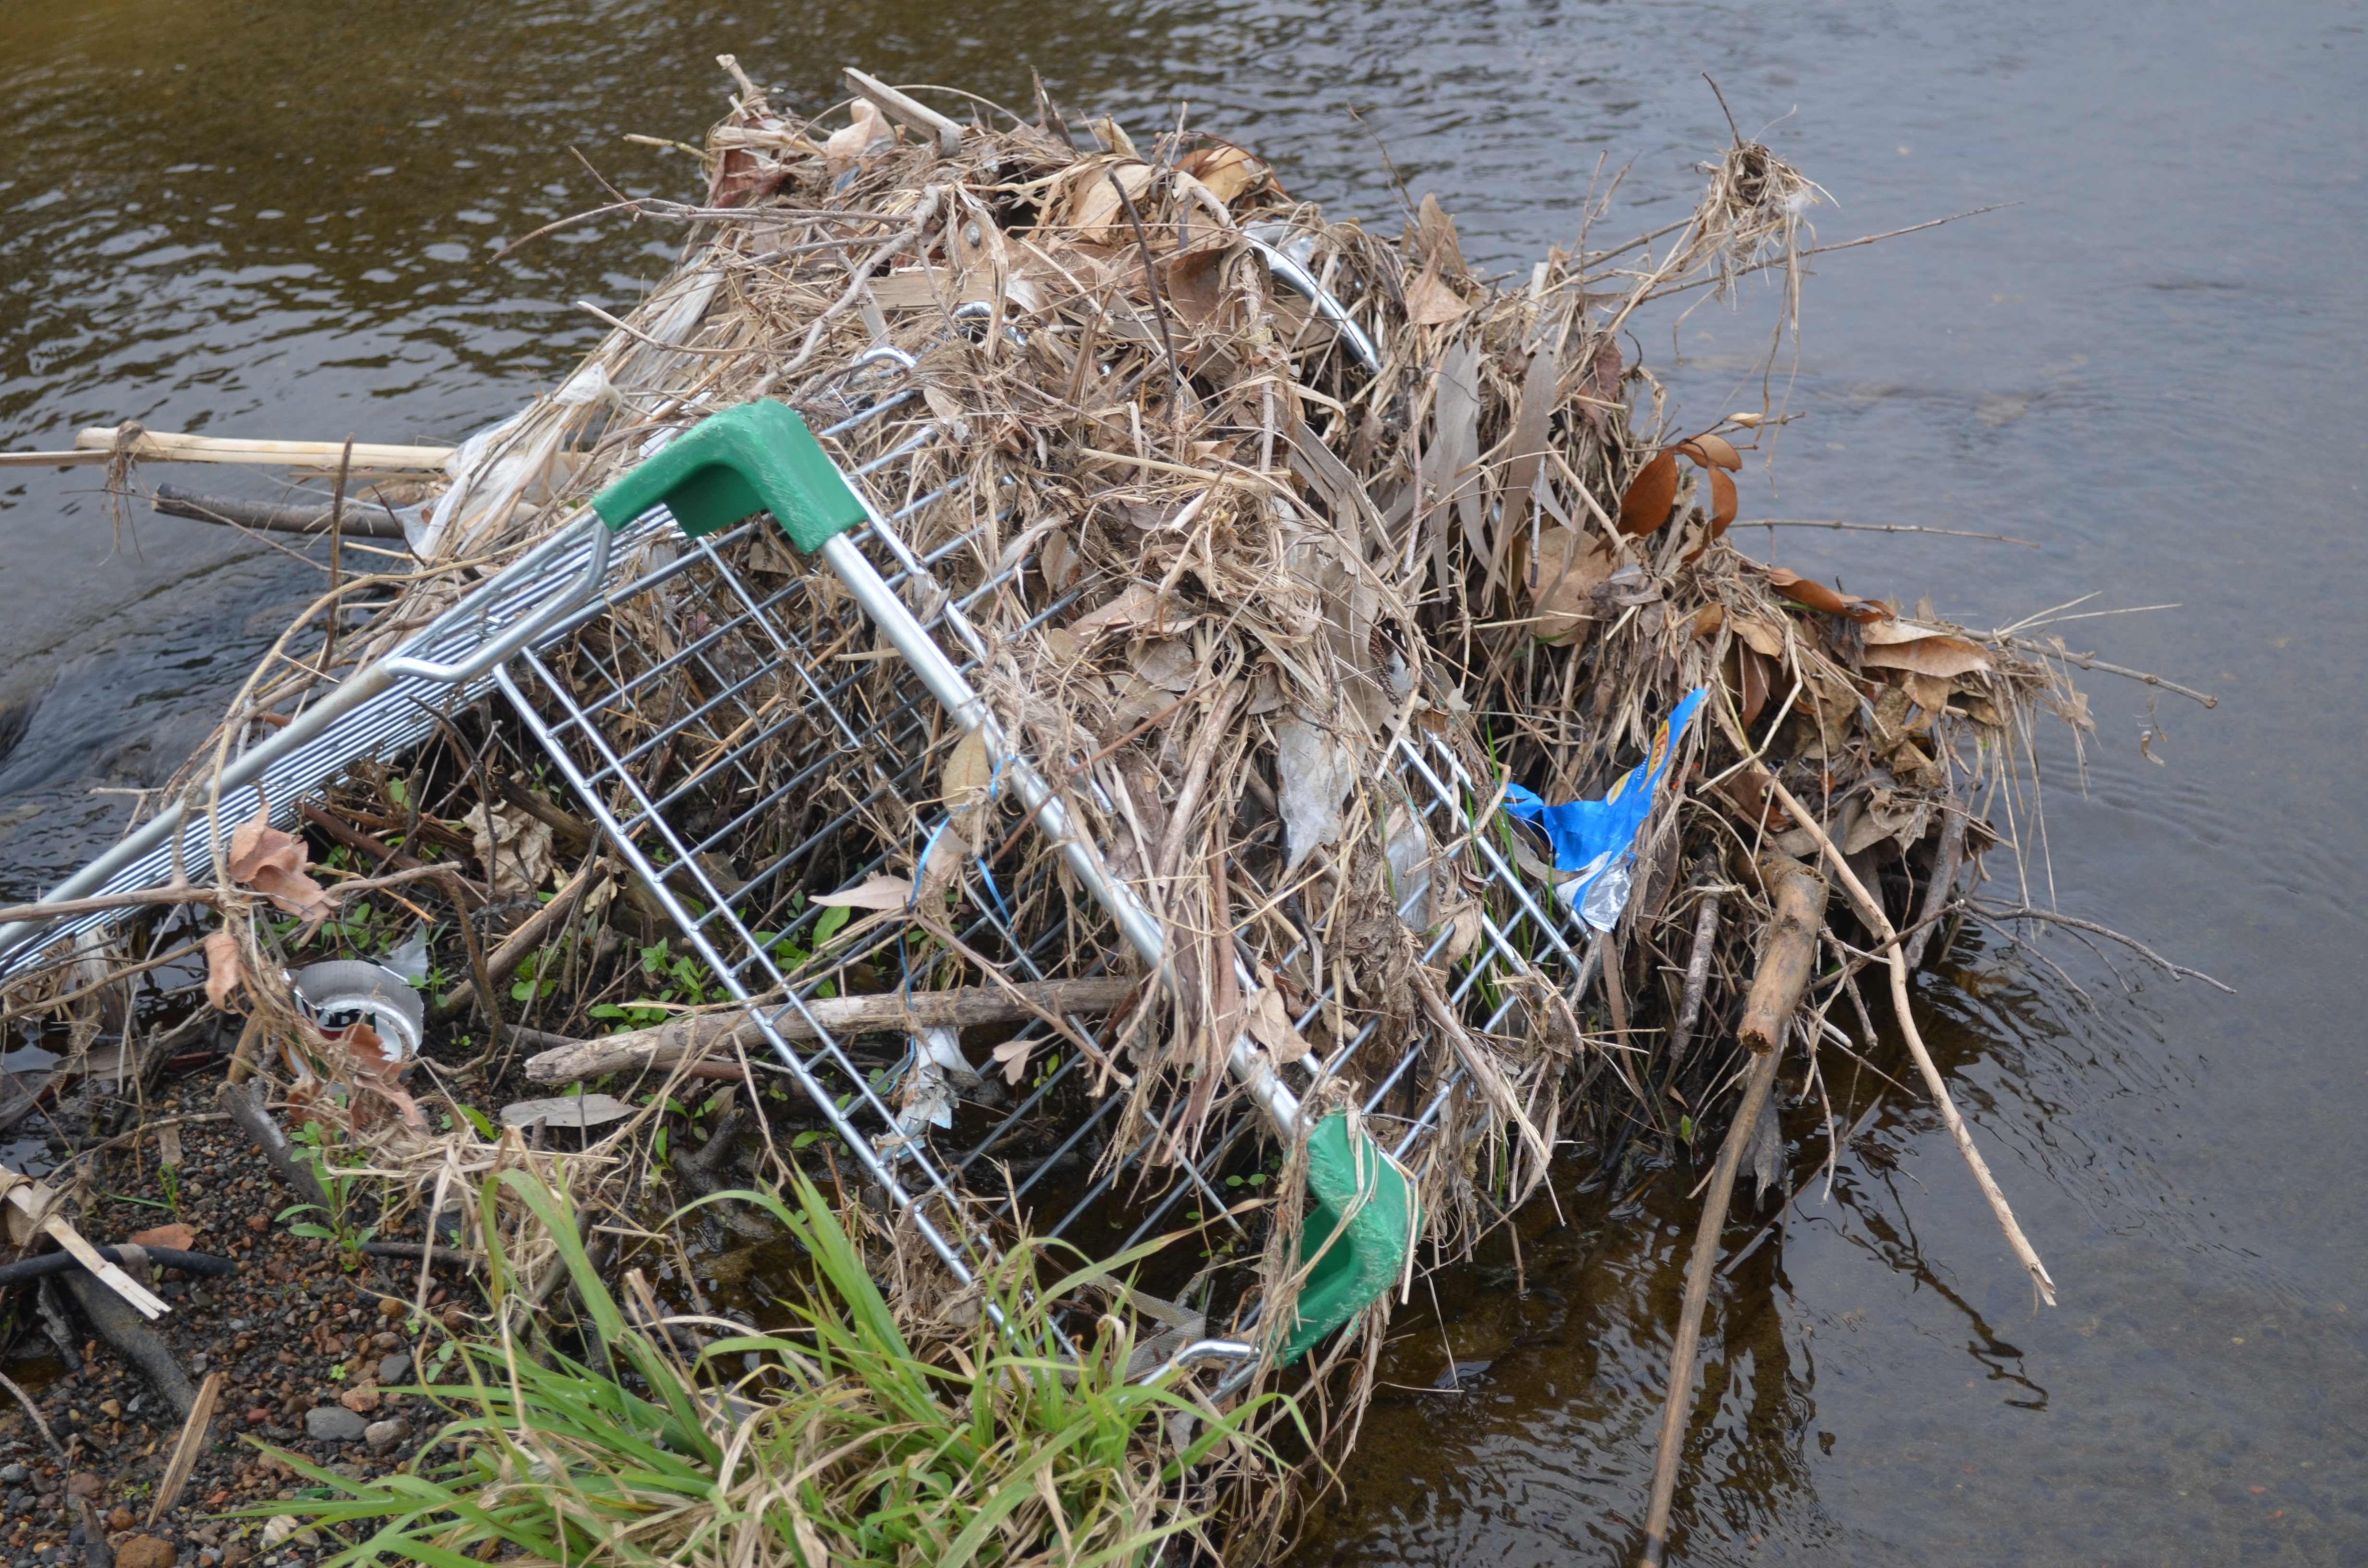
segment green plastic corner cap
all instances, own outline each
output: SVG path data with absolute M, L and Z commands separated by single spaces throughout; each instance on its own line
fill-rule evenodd
M 768 510 L 801 552 L 811 554 L 833 536 L 866 520 L 866 509 L 797 412 L 781 403 L 759 399 L 713 415 L 677 438 L 595 496 L 591 506 L 610 529 L 619 530 L 656 506 L 666 505 L 687 536 L 700 537 Z
M 1300 1254 L 1302 1262 L 1315 1260 L 1296 1301 L 1296 1321 L 1281 1349 L 1281 1363 L 1288 1365 L 1391 1289 L 1400 1280 L 1417 1229 L 1418 1208 L 1406 1176 L 1368 1135 L 1351 1130 L 1346 1113 L 1335 1112 L 1319 1122 L 1309 1137 L 1308 1195 Z

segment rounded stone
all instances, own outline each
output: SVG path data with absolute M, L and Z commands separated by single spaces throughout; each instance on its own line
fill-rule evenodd
M 349 1442 L 361 1438 L 369 1424 L 359 1415 L 337 1404 L 315 1406 L 305 1412 L 304 1420 L 307 1435 L 316 1440 Z

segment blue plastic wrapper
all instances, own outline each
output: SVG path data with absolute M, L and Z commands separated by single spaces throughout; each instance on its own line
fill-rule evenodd
M 1661 722 L 1646 760 L 1615 781 L 1603 799 L 1550 805 L 1534 792 L 1517 785 L 1508 785 L 1504 809 L 1516 818 L 1537 824 L 1550 838 L 1557 871 L 1579 871 L 1579 878 L 1554 889 L 1596 930 L 1608 931 L 1617 920 L 1629 896 L 1634 841 L 1650 812 L 1661 776 L 1706 691 L 1699 687 L 1683 698 Z

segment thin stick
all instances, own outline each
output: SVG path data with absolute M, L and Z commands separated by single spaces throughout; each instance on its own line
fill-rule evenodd
M 1912 525 L 1855 523 L 1826 519 L 1756 519 L 1750 522 L 1736 525 L 1737 528 L 1758 527 L 1802 527 L 1840 530 L 1877 532 L 1890 534 L 1910 533 L 1958 537 L 1994 541 L 2036 549 L 2043 547 L 2036 542 L 2012 536 Z
M 1123 206 L 1138 243 L 1153 312 L 1171 378 L 1174 418 L 1180 424 L 1185 415 L 1185 381 L 1167 325 L 1166 305 L 1155 273 L 1146 232 L 1135 205 L 1113 168 L 1107 172 L 1108 179 Z
M 334 485 L 329 517 L 330 552 L 328 595 L 332 602 L 325 619 L 325 631 L 320 668 L 324 676 L 333 670 L 342 607 L 336 603 L 342 585 L 342 540 L 343 515 L 355 437 L 350 432 L 343 447 Z
M 581 902 L 608 874 L 604 861 L 588 862 L 576 876 L 485 958 L 482 970 L 488 983 L 498 985 L 529 954 L 540 949 L 550 934 L 570 917 Z M 430 1024 L 443 1023 L 465 1011 L 477 997 L 477 981 L 473 978 L 464 981 L 427 1011 Z
M 2173 963 L 2145 945 L 2125 935 L 2100 924 L 2050 911 L 2029 906 L 2008 908 L 1975 905 L 1983 914 L 1999 922 L 2020 919 L 2032 919 L 2067 926 L 2120 942 L 2176 978 L 2195 978 L 2232 996 L 2237 991 L 2207 973 Z
M 1913 225 L 1803 251 L 1793 256 L 1777 257 L 1735 269 L 1734 277 L 1770 269 L 1828 253 L 1849 249 L 1941 226 L 1947 223 L 2014 206 L 2020 202 L 2003 202 L 1971 210 Z M 1713 276 L 1688 283 L 1661 287 L 1656 286 L 1631 302 L 1638 305 L 1722 281 Z
M 2059 658 L 2080 668 L 2116 675 L 2190 698 L 2208 709 L 2217 708 L 2217 697 L 2168 680 L 2156 675 L 2103 662 L 2090 655 L 2075 653 L 2057 646 L 2051 647 L 2030 639 L 2009 637 L 2002 639 L 2010 646 L 2048 657 Z
M 163 887 L 54 903 L 38 903 L 0 908 L 0 923 L 13 924 L 21 921 L 45 921 L 85 914 L 163 904 L 216 903 L 218 895 L 215 890 L 184 882 Z
M 1879 903 L 1866 890 L 1818 820 L 1772 775 L 1767 781 L 1768 790 L 1815 839 L 1833 873 L 1885 946 L 1895 1012 L 1904 1038 L 1952 1135 L 2012 1248 L 2048 1306 L 2056 1304 L 2052 1278 L 2021 1228 L 2006 1199 L 1981 1155 L 1915 1023 L 1908 994 L 1908 972 L 1896 933 Z M 1740 748 L 1748 744 L 1723 705 L 1715 705 L 1733 742 Z
M 72 1471 L 71 1461 L 27 1392 L 4 1374 L 0 1374 L 0 1385 L 20 1403 L 39 1432 L 44 1443 L 64 1470 Z
M 1673 1075 L 1686 1058 L 1701 1012 L 1718 926 L 1722 890 L 1713 886 L 1704 893 L 1697 918 L 1681 1006 L 1669 1047 L 1670 1072 Z
M 1703 1312 L 1743 1147 L 1768 1103 L 1782 1054 L 1781 1048 L 1755 1056 L 1748 1072 L 1743 1101 L 1722 1142 L 1690 1258 L 1661 1424 L 1645 1541 L 1636 1560 L 1640 1568 L 1660 1568 L 1667 1547 L 1667 1531 L 1693 1386 Z

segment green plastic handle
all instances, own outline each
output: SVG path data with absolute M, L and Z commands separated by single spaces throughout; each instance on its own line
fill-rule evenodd
M 798 550 L 810 555 L 834 536 L 866 520 L 867 513 L 846 479 L 795 411 L 778 402 L 759 399 L 709 417 L 612 483 L 592 500 L 593 508 L 611 530 L 620 529 L 657 505 L 666 506 L 687 536 L 698 538 L 768 510 Z
M 1402 1277 L 1416 1229 L 1418 1208 L 1407 1180 L 1368 1136 L 1351 1133 L 1346 1114 L 1336 1112 L 1321 1120 L 1309 1136 L 1308 1199 L 1300 1259 L 1316 1258 L 1296 1301 L 1296 1321 L 1281 1351 L 1281 1364 L 1289 1364 L 1394 1287 Z

